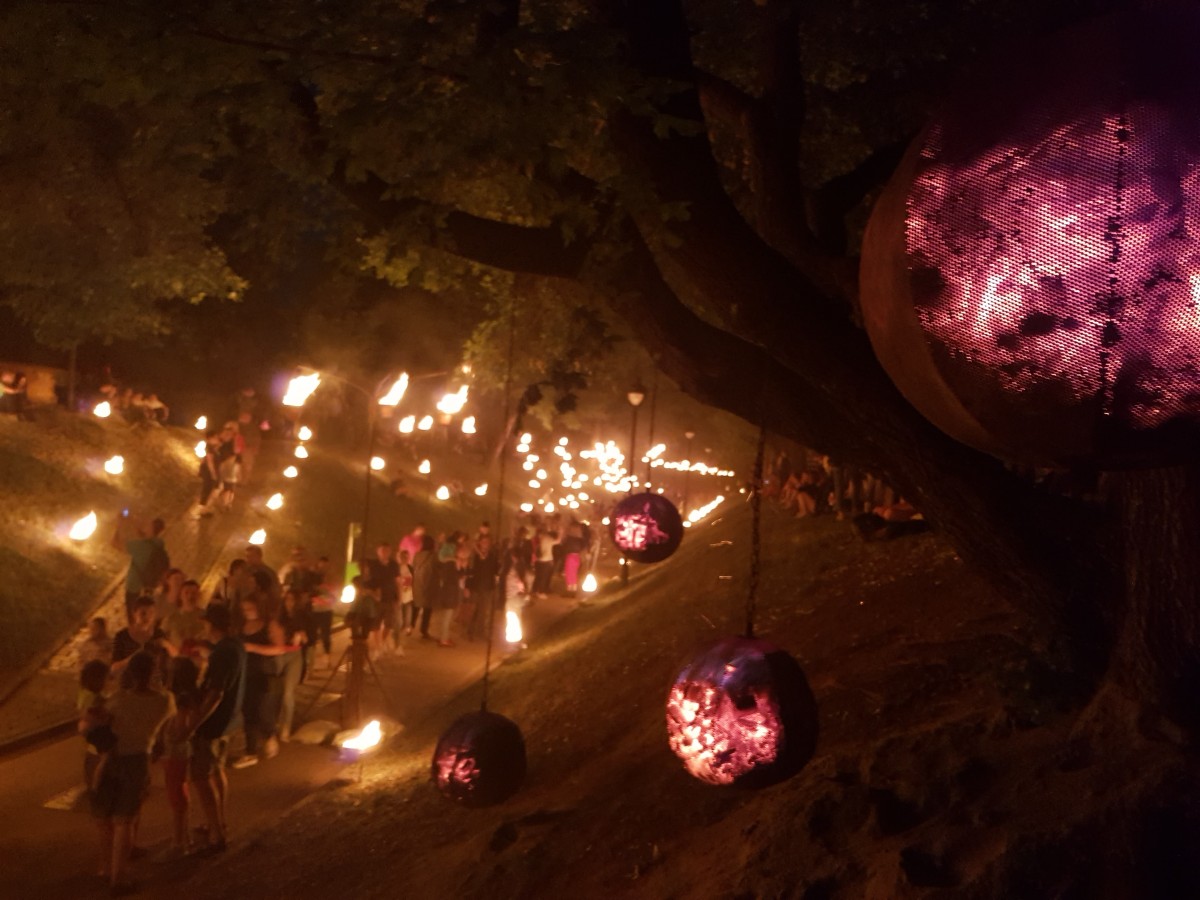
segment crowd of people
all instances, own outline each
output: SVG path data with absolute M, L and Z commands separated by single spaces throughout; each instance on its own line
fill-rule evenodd
M 402 654 L 410 639 L 441 647 L 484 639 L 498 612 L 520 616 L 530 603 L 548 596 L 561 581 L 563 593 L 576 595 L 581 574 L 590 567 L 594 542 L 588 525 L 573 519 L 532 517 L 518 523 L 510 536 L 498 541 L 486 521 L 473 530 L 431 534 L 420 524 L 395 542 L 379 542 L 351 578 L 353 597 L 349 604 L 327 558 L 296 546 L 278 572 L 264 561 L 261 547 L 250 545 L 229 566 L 206 605 L 198 582 L 171 563 L 161 518 L 143 522 L 123 515 L 113 539 L 129 556 L 125 598 L 127 624 L 112 635 L 104 618 L 93 618 L 80 654 L 79 727 L 87 748 L 84 769 L 90 807 L 99 827 L 102 873 L 117 896 L 134 890 L 130 863 L 138 854 L 138 820 L 149 789 L 151 765 L 160 764 L 173 819 L 171 855 L 222 853 L 227 843 L 228 768 L 246 768 L 274 758 L 294 727 L 297 687 L 314 673 L 332 674 L 335 610 L 341 610 L 352 639 L 364 641 L 371 655 Z M 203 813 L 203 825 L 191 828 L 192 803 Z

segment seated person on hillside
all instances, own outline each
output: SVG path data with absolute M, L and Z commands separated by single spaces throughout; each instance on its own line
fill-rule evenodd
M 6 412 L 14 414 L 21 420 L 31 420 L 32 417 L 28 410 L 27 379 L 23 372 L 5 371 L 0 374 L 0 412 Z
M 853 523 L 862 538 L 867 541 L 886 540 L 926 531 L 930 527 L 917 510 L 903 498 L 898 498 L 895 503 L 885 506 L 876 506 L 871 513 L 864 513 L 854 517 Z

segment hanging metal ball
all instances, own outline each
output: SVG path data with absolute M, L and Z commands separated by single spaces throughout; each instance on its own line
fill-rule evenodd
M 436 787 L 446 797 L 469 807 L 489 806 L 502 802 L 515 794 L 523 782 L 527 769 L 524 739 L 518 726 L 508 718 L 495 713 L 482 710 L 462 715 L 443 733 L 438 742 L 432 759 L 431 774 Z
M 818 731 L 816 703 L 801 667 L 790 654 L 768 641 L 742 637 L 725 637 L 701 650 L 678 672 L 667 698 L 666 717 L 669 745 L 691 775 L 708 784 L 761 789 L 785 780 L 803 769 L 815 749 Z
M 610 515 L 609 532 L 616 547 L 628 558 L 640 563 L 655 563 L 664 560 L 673 554 L 680 544 L 683 536 L 683 522 L 678 510 L 671 501 L 658 494 L 646 492 L 631 495 L 619 502 Z
M 1164 464 L 1193 458 L 1200 436 L 1200 121 L 1196 115 L 1200 60 L 1194 50 L 1200 12 L 1169 6 L 1120 12 L 1043 43 L 1014 48 L 969 90 L 948 104 L 913 145 L 876 207 L 863 241 L 860 281 L 864 324 L 881 363 L 910 403 L 949 436 L 995 455 L 1036 465 L 1097 464 L 1105 468 Z

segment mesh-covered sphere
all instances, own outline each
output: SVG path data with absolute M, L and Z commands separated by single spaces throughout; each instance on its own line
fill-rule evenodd
M 802 669 L 791 655 L 767 641 L 740 637 L 726 637 L 698 652 L 679 672 L 667 696 L 666 715 L 669 746 L 695 778 L 711 784 L 751 788 L 765 787 L 787 779 L 802 769 L 815 749 L 818 729 L 816 704 Z
M 647 492 L 630 495 L 617 504 L 610 516 L 609 533 L 615 545 L 623 555 L 637 562 L 646 563 L 660 562 L 672 555 L 681 543 L 683 532 L 682 518 L 673 503 L 661 495 Z
M 1098 462 L 1103 465 L 1151 464 L 1193 448 L 1200 418 L 1200 57 L 1194 47 L 1200 16 L 1141 12 L 1103 20 L 1038 50 L 1039 58 L 1009 57 L 998 73 L 953 104 L 918 139 L 877 206 L 864 241 L 861 284 L 864 318 L 878 357 L 910 402 L 952 437 L 999 455 L 1034 463 Z
M 504 716 L 486 711 L 478 711 L 461 716 L 443 733 L 436 746 L 431 765 L 431 775 L 438 790 L 446 797 L 469 807 L 489 806 L 502 802 L 515 794 L 523 782 L 526 772 L 526 752 L 522 733 L 516 724 Z

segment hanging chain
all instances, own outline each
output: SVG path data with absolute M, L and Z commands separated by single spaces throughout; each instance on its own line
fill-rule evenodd
M 503 542 L 500 538 L 503 534 L 504 498 L 508 451 L 508 442 L 513 430 L 508 420 L 511 413 L 511 389 L 513 377 L 516 319 L 516 302 L 514 297 L 510 305 L 509 318 L 509 330 L 504 391 L 503 434 L 501 441 L 500 467 L 498 479 L 495 532 L 497 539 L 493 541 L 493 547 L 498 556 L 503 551 Z M 487 701 L 490 682 L 490 664 L 494 639 L 496 606 L 505 602 L 504 560 L 498 559 L 498 576 L 495 595 L 490 598 L 487 620 L 487 637 L 485 653 L 485 666 L 482 683 L 481 711 L 487 712 Z
M 763 476 L 764 454 L 767 428 L 764 414 L 761 421 L 754 466 L 751 499 L 752 525 L 751 563 L 745 612 L 746 618 L 745 636 L 751 639 L 755 637 L 754 624 L 756 609 L 756 599 L 760 573 L 761 545 L 761 497 L 763 485 Z

